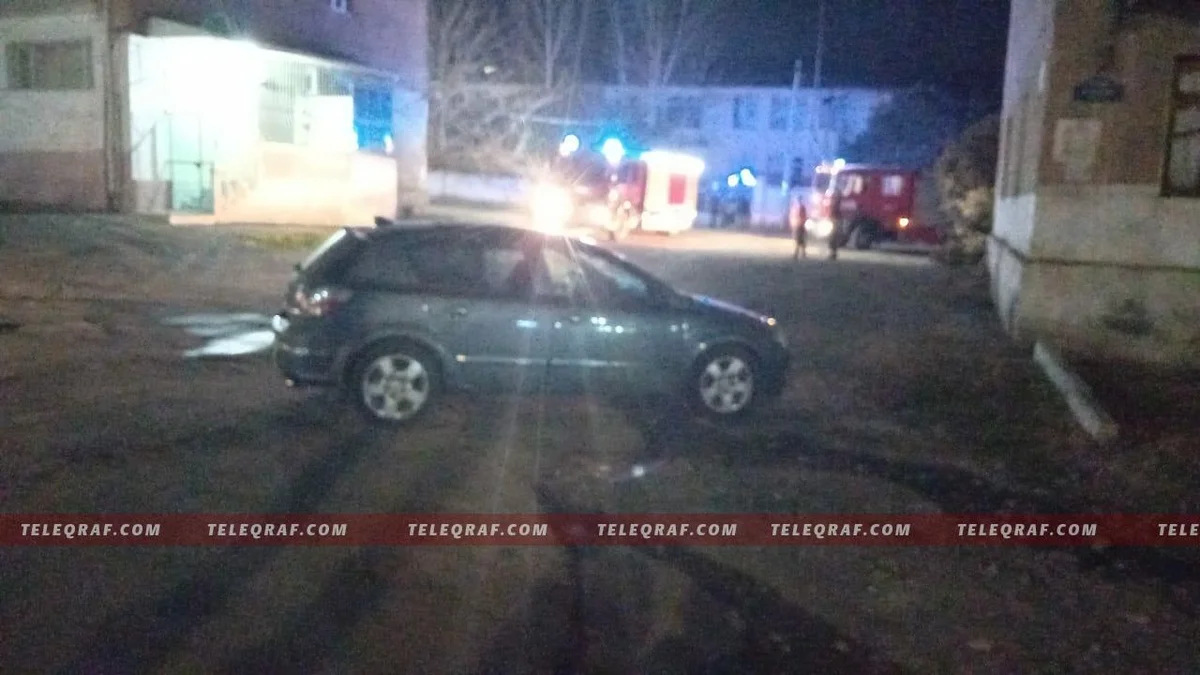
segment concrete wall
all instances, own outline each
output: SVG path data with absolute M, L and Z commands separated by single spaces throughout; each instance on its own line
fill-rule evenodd
M 91 38 L 95 87 L 87 91 L 26 91 L 9 89 L 7 59 L 0 56 L 0 174 L 0 202 L 88 210 L 102 210 L 106 207 L 107 193 L 105 174 L 103 74 L 106 34 L 98 17 L 85 10 L 25 17 L 7 12 L 0 20 L 0 55 L 6 55 L 8 43 L 26 41 L 68 40 Z
M 390 217 L 397 209 L 395 161 L 389 157 L 365 153 L 320 151 L 291 145 L 262 143 L 255 152 L 252 174 L 218 171 L 216 176 L 215 223 L 279 223 L 309 225 L 370 225 L 376 216 Z
M 429 173 L 428 186 L 430 198 L 436 200 L 461 201 L 512 207 L 525 207 L 528 203 L 531 190 L 531 182 L 526 178 L 506 176 L 476 174 L 442 171 L 435 171 Z
M 1187 22 L 1154 16 L 1137 17 L 1117 34 L 1112 73 L 1126 88 L 1124 100 L 1116 103 L 1074 102 L 1074 86 L 1102 70 L 1104 50 L 1112 35 L 1104 4 L 1081 0 L 1014 0 L 1006 79 L 1004 117 L 994 233 L 988 247 L 993 296 L 1005 327 L 1021 342 L 1050 338 L 1065 352 L 1091 358 L 1120 359 L 1167 364 L 1200 364 L 1200 238 L 1195 229 L 1200 220 L 1200 199 L 1160 197 L 1173 62 L 1175 55 L 1200 52 L 1200 28 Z M 1067 142 L 1065 125 L 1090 124 L 1099 133 L 1077 147 Z

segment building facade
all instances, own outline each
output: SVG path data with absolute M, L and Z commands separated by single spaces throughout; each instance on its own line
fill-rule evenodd
M 630 86 L 591 87 L 584 99 L 592 102 L 583 115 L 603 134 L 611 129 L 626 130 L 650 145 L 671 147 L 703 156 L 708 166 L 707 178 L 720 182 L 748 168 L 762 184 L 780 186 L 791 178 L 794 167 L 815 168 L 820 162 L 836 159 L 841 148 L 864 131 L 875 108 L 889 98 L 889 91 L 866 89 L 824 89 L 776 87 L 670 87 L 654 89 Z
M 426 9 L 424 0 L 229 0 L 217 3 L 176 0 L 8 0 L 0 5 L 3 86 L 0 104 L 0 167 L 4 173 L 0 202 L 46 207 L 187 215 L 214 222 L 276 222 L 343 224 L 418 207 L 424 202 L 426 173 L 425 144 L 427 110 Z
M 700 156 L 707 164 L 701 188 L 708 197 L 733 189 L 746 201 L 748 224 L 771 228 L 785 227 L 790 186 L 808 184 L 817 165 L 837 159 L 842 148 L 866 130 L 874 110 L 891 97 L 890 91 L 858 88 L 716 87 L 683 87 L 593 86 L 584 90 L 582 124 L 570 130 L 593 144 L 612 134 L 634 138 L 637 145 L 672 149 Z
M 994 226 L 988 253 L 993 296 L 1006 329 L 1021 342 L 1046 340 L 1076 358 L 1200 366 L 1200 144 L 1200 20 L 1194 2 L 1096 2 L 1092 0 L 1013 0 Z

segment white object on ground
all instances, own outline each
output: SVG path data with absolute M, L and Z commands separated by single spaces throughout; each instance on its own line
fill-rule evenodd
M 1099 405 L 1087 384 L 1077 375 L 1068 369 L 1063 359 L 1052 348 L 1039 341 L 1034 347 L 1034 358 L 1066 400 L 1070 409 L 1082 427 L 1099 442 L 1110 442 L 1118 436 L 1118 426 L 1108 413 Z

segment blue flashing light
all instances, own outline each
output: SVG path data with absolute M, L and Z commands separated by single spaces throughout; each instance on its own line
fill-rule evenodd
M 560 144 L 559 149 L 560 154 L 565 157 L 575 153 L 581 148 L 581 140 L 576 134 L 569 134 L 565 136 Z
M 614 138 L 609 138 L 604 141 L 601 152 L 606 159 L 611 165 L 615 165 L 619 164 L 626 154 L 626 149 L 624 144 L 620 139 Z

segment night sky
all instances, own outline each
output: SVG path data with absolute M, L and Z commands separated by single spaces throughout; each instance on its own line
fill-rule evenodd
M 998 98 L 1002 81 L 1009 15 L 1009 0 L 827 0 L 827 33 L 823 77 L 826 84 L 897 86 L 925 83 L 941 85 L 960 93 L 994 93 Z M 804 58 L 806 75 L 811 77 L 817 22 L 817 0 L 744 0 L 726 10 L 729 15 L 722 23 L 728 44 L 728 56 L 723 62 L 721 78 L 731 84 L 790 85 L 795 59 Z
M 998 110 L 1001 98 L 1009 16 L 1009 0 L 827 0 L 827 38 L 822 80 L 826 86 L 901 87 L 918 84 L 937 84 L 962 99 Z M 703 39 L 716 41 L 723 54 L 711 83 L 734 85 L 791 86 L 795 59 L 803 57 L 806 78 L 811 78 L 816 39 L 818 0 L 722 0 L 722 15 Z M 608 81 L 612 76 L 608 51 L 611 36 L 604 2 L 593 3 L 597 29 L 591 32 L 587 76 L 594 81 Z

